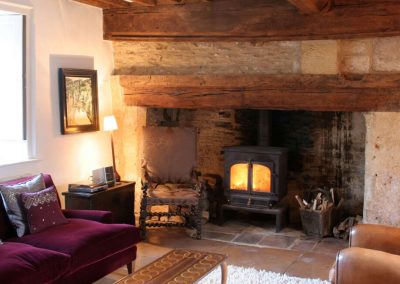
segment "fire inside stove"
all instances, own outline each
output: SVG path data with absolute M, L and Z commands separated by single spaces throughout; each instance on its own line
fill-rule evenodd
M 241 190 L 245 191 L 249 190 L 257 192 L 271 192 L 271 170 L 267 166 L 259 164 L 253 163 L 238 163 L 231 166 L 230 173 L 230 186 L 231 190 Z

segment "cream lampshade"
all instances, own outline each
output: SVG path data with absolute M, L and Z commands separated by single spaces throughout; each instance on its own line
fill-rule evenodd
M 114 115 L 109 115 L 111 116 L 105 116 L 104 118 L 103 125 L 104 131 L 111 131 L 111 140 L 112 154 L 113 162 L 114 174 L 116 182 L 118 182 L 120 181 L 120 177 L 116 169 L 115 160 L 114 148 L 113 137 L 113 131 L 118 129 L 117 121 L 116 120 Z
M 104 119 L 104 131 L 110 131 L 117 130 L 118 128 L 117 122 L 114 115 L 109 115 L 111 116 L 105 116 Z

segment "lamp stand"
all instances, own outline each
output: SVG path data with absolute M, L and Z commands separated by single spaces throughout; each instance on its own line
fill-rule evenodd
M 111 143 L 112 151 L 113 165 L 115 181 L 118 182 L 120 182 L 121 179 L 119 174 L 118 173 L 116 169 L 115 160 L 114 148 L 113 137 L 113 132 L 111 132 Z

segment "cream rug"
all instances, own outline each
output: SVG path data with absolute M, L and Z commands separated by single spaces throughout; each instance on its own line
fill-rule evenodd
M 228 275 L 227 284 L 330 284 L 330 281 L 323 281 L 319 279 L 314 279 L 294 277 L 289 276 L 282 274 L 267 271 L 263 270 L 258 270 L 251 268 L 246 268 L 230 265 L 228 267 Z M 201 284 L 221 284 L 221 272 L 220 268 L 217 268 L 198 283 Z

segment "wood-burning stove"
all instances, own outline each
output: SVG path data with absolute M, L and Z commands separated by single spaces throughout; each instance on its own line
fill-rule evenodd
M 225 168 L 225 174 L 224 185 L 227 202 L 220 207 L 219 222 L 221 226 L 224 221 L 224 210 L 242 211 L 265 214 L 275 215 L 276 221 L 276 232 L 279 232 L 285 225 L 288 220 L 288 208 L 287 204 L 281 204 L 277 203 L 287 194 L 287 183 L 286 179 L 287 171 L 287 149 L 283 148 L 260 146 L 238 146 L 224 148 Z
M 250 207 L 271 207 L 285 196 L 287 192 L 287 183 L 286 179 L 287 171 L 287 149 L 275 147 L 255 146 L 238 146 L 234 147 L 228 147 L 224 148 L 225 169 L 225 176 L 224 183 L 225 193 L 229 204 Z

